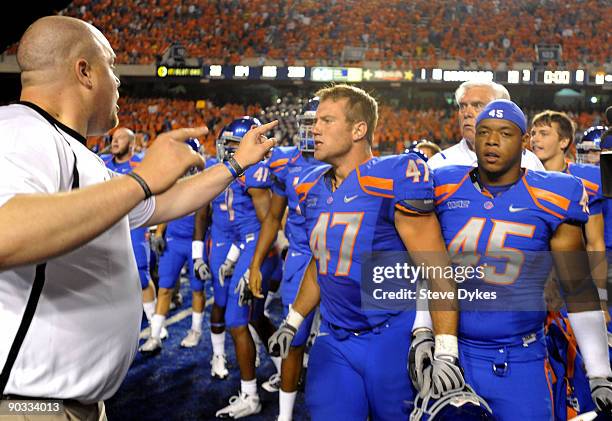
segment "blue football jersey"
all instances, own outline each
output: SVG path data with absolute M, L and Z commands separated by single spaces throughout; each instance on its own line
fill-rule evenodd
M 546 314 L 543 292 L 544 285 L 551 270 L 550 241 L 559 225 L 563 223 L 584 224 L 588 218 L 587 196 L 580 181 L 572 176 L 557 172 L 526 171 L 522 178 L 505 192 L 495 197 L 476 183 L 477 170 L 470 167 L 450 166 L 434 170 L 435 204 L 444 239 L 453 262 L 460 266 L 480 269 L 458 286 L 461 309 L 459 328 L 460 338 L 471 341 L 504 343 L 517 336 L 533 333 L 542 329 Z M 475 293 L 470 301 L 467 292 Z
M 380 158 L 373 158 L 353 170 L 336 190 L 332 191 L 329 175 L 331 167 L 327 165 L 317 166 L 300 178 L 296 187 L 300 200 L 300 211 L 306 221 L 310 247 L 317 264 L 321 301 L 321 314 L 325 321 L 345 329 L 356 330 L 368 329 L 382 323 L 397 312 L 393 310 L 363 310 L 361 298 L 361 270 L 364 256 L 372 252 L 406 250 L 393 223 L 396 207 L 408 212 L 419 212 L 412 204 L 433 200 L 433 186 L 426 163 L 414 154 Z
M 121 174 L 125 174 L 130 172 L 139 165 L 142 160 L 142 158 L 134 154 L 129 160 L 122 163 L 117 163 L 114 159 L 113 155 L 108 155 L 104 161 L 107 167 L 108 168 L 113 171 Z
M 261 162 L 246 170 L 245 174 L 230 184 L 225 193 L 225 202 L 231 227 L 233 228 L 235 237 L 244 238 L 246 235 L 255 233 L 260 230 L 260 224 L 251 197 L 248 192 L 248 188 L 257 188 L 266 189 L 271 186 L 270 171 L 266 162 Z
M 601 176 L 599 167 L 589 164 L 568 163 L 566 173 L 570 174 L 577 178 L 582 182 L 589 197 L 589 214 L 594 215 L 601 214 L 605 199 L 602 194 L 601 183 Z
M 195 213 L 192 213 L 179 218 L 168 222 L 167 227 L 165 233 L 166 238 L 192 239 L 194 231 L 195 225 Z
M 275 174 L 275 181 L 272 190 L 274 193 L 287 199 L 288 213 L 285 228 L 285 234 L 293 250 L 310 255 L 310 250 L 306 228 L 306 222 L 304 216 L 300 213 L 299 204 L 299 197 L 296 188 L 301 175 L 307 172 L 315 166 L 321 165 L 321 163 L 313 158 L 304 158 L 298 150 L 283 169 Z
M 211 224 L 209 228 L 212 236 L 217 240 L 224 239 L 228 239 L 233 242 L 233 235 L 232 220 L 230 220 L 230 214 L 228 211 L 226 203 L 227 189 L 214 198 L 211 202 Z M 218 159 L 211 157 L 206 160 L 206 168 L 208 168 L 218 164 Z
M 299 149 L 295 146 L 285 146 L 274 148 L 270 157 L 267 162 L 270 169 L 273 175 L 277 175 L 282 172 L 288 164 L 295 156 L 299 154 Z
M 226 202 L 228 194 L 233 194 L 228 192 L 229 186 L 226 190 L 213 199 L 211 203 L 212 211 L 211 234 L 216 238 L 224 238 L 233 239 L 233 231 L 232 224 L 235 218 L 233 211 L 229 213 Z

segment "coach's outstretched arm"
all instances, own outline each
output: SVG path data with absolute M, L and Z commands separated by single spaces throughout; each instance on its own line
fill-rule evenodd
M 206 205 L 222 192 L 235 179 L 225 164 L 218 164 L 201 173 L 178 181 L 173 187 L 160 195 L 156 196 L 156 204 L 154 213 L 146 225 L 154 225 L 160 222 L 172 220 L 192 212 Z M 279 121 L 275 121 L 253 128 L 245 134 L 233 157 L 243 169 L 247 168 L 264 159 L 265 154 L 275 145 L 275 139 L 268 139 L 263 135 L 277 125 Z M 156 177 L 155 173 L 146 176 Z M 137 171 L 141 172 L 141 165 Z
M 71 251 L 95 238 L 126 215 L 145 198 L 145 192 L 139 183 L 131 176 L 120 176 L 106 182 L 72 191 L 52 194 L 17 194 L 0 207 L 0 270 L 43 261 Z M 165 133 L 159 136 L 136 172 L 145 182 L 153 195 L 159 194 L 151 224 L 188 213 L 204 205 L 224 189 L 234 178 L 225 166 L 217 166 L 191 179 L 174 186 L 177 180 L 191 167 L 204 167 L 203 159 L 184 143 L 187 138 L 201 136 L 207 133 L 207 128 L 180 129 Z M 250 132 L 251 141 L 235 159 L 246 167 L 258 161 L 273 144 L 273 139 L 258 144 L 262 132 L 276 124 L 270 123 Z M 176 205 L 172 202 L 185 199 L 185 204 Z M 198 193 L 202 196 L 193 200 Z
M 107 182 L 76 190 L 51 194 L 17 194 L 0 207 L 0 269 L 40 262 L 70 251 L 91 240 L 113 225 L 144 199 L 145 193 L 136 180 L 128 176 L 118 176 Z M 188 138 L 206 134 L 207 128 L 200 129 L 180 129 L 160 135 L 139 168 L 143 175 L 157 172 L 156 178 L 145 179 L 153 193 L 162 192 L 172 185 L 191 166 L 203 166 L 203 159 L 182 142 Z

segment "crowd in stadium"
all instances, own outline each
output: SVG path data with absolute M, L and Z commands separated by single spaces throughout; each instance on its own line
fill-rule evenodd
M 229 64 L 238 64 L 245 58 L 281 61 L 288 65 L 299 63 L 307 65 L 359 64 L 364 61 L 378 61 L 384 67 L 414 68 L 435 66 L 439 60 L 458 60 L 462 66 L 478 65 L 494 68 L 504 62 L 510 69 L 516 62 L 536 62 L 534 46 L 538 44 L 559 44 L 563 52 L 563 63 L 554 63 L 570 68 L 587 65 L 601 66 L 609 60 L 610 31 L 605 20 L 597 18 L 612 14 L 612 4 L 605 0 L 566 1 L 534 0 L 515 2 L 496 1 L 480 2 L 473 0 L 449 3 L 444 1 L 361 0 L 349 1 L 326 0 L 317 2 L 301 1 L 226 0 L 211 2 L 185 2 L 178 0 L 158 1 L 153 7 L 140 0 L 76 0 L 63 13 L 84 19 L 103 29 L 117 52 L 119 63 L 140 64 L 153 63 L 172 42 L 179 41 L 187 50 L 188 56 L 203 58 L 208 64 L 219 64 L 219 59 Z M 342 59 L 343 46 L 366 48 L 363 60 Z
M 238 104 L 227 104 L 217 105 L 209 101 L 196 101 L 164 98 L 144 99 L 128 97 L 119 99 L 121 124 L 134 130 L 141 148 L 158 135 L 173 128 L 206 125 L 210 131 L 203 141 L 208 154 L 214 155 L 215 140 L 221 129 L 235 118 L 245 115 L 257 116 L 263 122 L 279 119 L 280 124 L 273 135 L 284 145 L 296 145 L 297 127 L 296 117 L 303 105 L 302 99 L 287 96 L 266 107 L 256 104 L 246 106 Z M 454 108 L 411 109 L 382 105 L 379 110 L 381 123 L 377 128 L 373 144 L 375 152 L 379 154 L 400 153 L 413 141 L 427 139 L 436 143 L 444 148 L 454 144 L 461 138 Z M 577 133 L 581 133 L 588 127 L 600 124 L 604 118 L 600 112 L 574 112 L 567 110 L 568 115 L 577 123 Z M 100 151 L 108 145 L 109 137 L 96 137 L 89 140 L 90 146 L 96 145 Z M 530 110 L 529 117 L 537 114 L 540 110 Z

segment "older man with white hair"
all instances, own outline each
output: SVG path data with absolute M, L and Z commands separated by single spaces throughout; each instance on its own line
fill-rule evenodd
M 505 99 L 510 100 L 510 95 L 507 89 L 502 85 L 494 82 L 478 81 L 465 81 L 455 90 L 455 99 L 459 109 L 458 115 L 462 138 L 459 143 L 433 156 L 428 162 L 430 168 L 434 169 L 451 165 L 460 165 L 477 166 L 477 161 L 474 146 L 476 118 L 486 105 L 496 99 Z M 544 167 L 537 157 L 530 150 L 524 149 L 521 166 L 529 169 L 545 171 Z

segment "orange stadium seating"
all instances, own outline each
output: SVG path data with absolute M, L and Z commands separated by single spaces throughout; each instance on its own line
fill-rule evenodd
M 264 108 L 257 104 L 247 106 L 235 104 L 214 105 L 211 101 L 206 101 L 203 108 L 197 108 L 196 101 L 162 98 L 148 99 L 120 98 L 120 125 L 130 128 L 138 134 L 139 148 L 143 148 L 160 133 L 179 127 L 206 125 L 210 130 L 204 142 L 207 153 L 213 155 L 215 151 L 215 140 L 221 129 L 235 118 L 245 115 L 257 116 L 263 123 L 277 118 L 280 122 L 279 127 L 273 135 L 286 145 L 295 143 L 297 133 L 296 116 L 302 108 L 301 100 L 289 96 L 280 102 Z M 436 109 L 409 109 L 381 105 L 379 112 L 379 120 L 374 140 L 374 150 L 379 154 L 399 153 L 413 141 L 425 138 L 439 144 L 444 148 L 458 141 L 460 137 L 455 108 L 451 107 Z M 604 116 L 597 112 L 592 113 L 582 112 L 567 112 L 577 123 L 578 133 L 604 120 Z M 101 150 L 105 146 L 103 137 L 89 138 L 89 146 L 97 145 Z M 529 119 L 541 110 L 529 110 L 527 115 Z
M 403 67 L 412 68 L 436 66 L 439 60 L 456 60 L 463 66 L 475 65 L 496 68 L 499 63 L 535 62 L 535 44 L 559 44 L 562 48 L 562 63 L 552 63 L 571 68 L 587 65 L 600 66 L 610 61 L 609 47 L 612 36 L 605 17 L 612 15 L 612 3 L 606 0 L 532 0 L 483 2 L 475 0 L 451 2 L 440 0 L 355 0 L 349 1 L 323 0 L 315 2 L 307 0 L 292 0 L 281 2 L 258 0 L 224 0 L 192 3 L 188 5 L 179 0 L 159 0 L 152 6 L 143 7 L 141 2 L 134 0 L 75 0 L 63 13 L 90 21 L 104 31 L 117 53 L 119 63 L 141 64 L 154 62 L 172 42 L 177 41 L 186 47 L 189 56 L 203 59 L 205 63 L 220 60 L 228 64 L 239 64 L 243 59 L 280 60 L 290 66 L 298 61 L 305 65 L 328 64 L 350 64 L 341 60 L 344 45 L 365 48 L 365 61 L 379 61 L 383 67 Z

